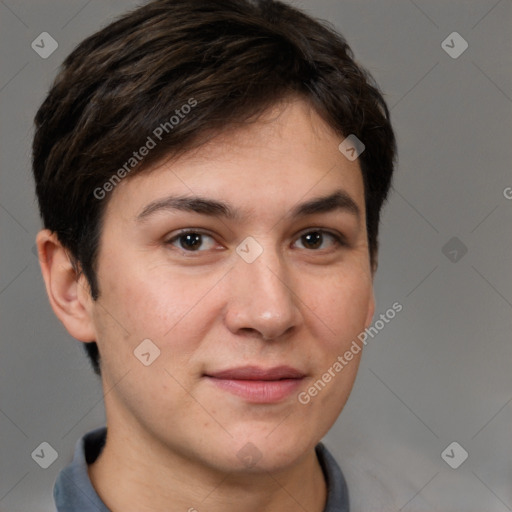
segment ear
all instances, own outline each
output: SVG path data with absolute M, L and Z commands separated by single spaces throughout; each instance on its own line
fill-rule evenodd
M 50 303 L 54 312 L 70 334 L 79 341 L 86 342 L 95 341 L 96 336 L 92 319 L 92 302 L 85 276 L 79 275 L 73 266 L 67 251 L 59 241 L 55 233 L 45 229 L 40 231 L 36 237 L 36 241 L 41 269 Z

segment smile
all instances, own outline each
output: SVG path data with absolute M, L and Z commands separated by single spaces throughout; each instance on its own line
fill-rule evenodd
M 305 376 L 305 374 L 294 368 L 286 366 L 281 366 L 268 369 L 252 366 L 247 366 L 214 372 L 204 375 L 210 382 L 219 388 L 242 398 L 251 403 L 273 403 L 282 401 L 296 391 L 300 386 Z

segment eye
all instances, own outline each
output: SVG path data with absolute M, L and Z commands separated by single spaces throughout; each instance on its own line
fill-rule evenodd
M 326 239 L 326 238 L 331 240 L 331 247 L 337 247 L 346 246 L 344 238 L 340 235 L 323 230 L 318 229 L 309 231 L 301 235 L 298 240 L 302 241 L 308 250 L 309 249 L 316 250 L 321 249 L 325 249 L 326 247 L 322 247 Z
M 209 235 L 198 230 L 184 230 L 179 233 L 173 237 L 169 239 L 166 243 L 170 245 L 176 246 L 175 241 L 178 245 L 178 248 L 184 250 L 188 252 L 202 252 L 198 248 L 204 245 L 204 237 L 208 238 L 212 241 L 209 245 L 205 250 L 211 249 L 215 243 L 213 238 Z
M 194 252 L 203 252 L 215 248 L 215 241 L 213 237 L 199 230 L 188 230 L 183 230 L 171 238 L 166 241 L 166 244 L 171 245 L 189 253 Z M 297 239 L 303 243 L 305 249 L 314 250 L 319 250 L 347 246 L 346 242 L 343 236 L 321 229 L 315 229 L 304 233 Z M 205 239 L 209 240 L 205 248 Z M 328 246 L 326 247 L 326 240 Z M 328 242 L 330 239 L 330 245 Z

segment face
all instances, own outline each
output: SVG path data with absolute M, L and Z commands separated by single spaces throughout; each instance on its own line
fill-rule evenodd
M 122 181 L 112 193 L 106 210 L 97 267 L 100 296 L 98 302 L 89 301 L 87 309 L 102 358 L 102 371 L 108 427 L 158 447 L 161 453 L 175 453 L 222 471 L 251 471 L 246 457 L 258 458 L 258 470 L 277 470 L 293 463 L 313 448 L 337 419 L 354 383 L 361 351 L 339 369 L 335 365 L 371 321 L 374 305 L 365 220 L 364 188 L 359 163 L 345 158 L 337 148 L 342 138 L 334 134 L 306 104 L 299 100 L 275 107 L 258 122 L 236 132 L 220 136 L 194 152 Z M 204 202 L 186 201 L 200 196 Z

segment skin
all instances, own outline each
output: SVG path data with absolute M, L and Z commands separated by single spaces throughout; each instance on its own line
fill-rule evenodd
M 52 307 L 71 335 L 82 341 L 96 340 L 100 349 L 108 431 L 106 446 L 97 461 L 88 467 L 91 481 L 106 505 L 113 511 L 165 511 L 171 510 L 246 511 L 323 511 L 327 487 L 314 448 L 336 420 L 351 392 L 359 363 L 361 351 L 305 406 L 298 401 L 296 392 L 274 404 L 251 403 L 213 385 L 203 373 L 251 364 L 267 368 L 283 364 L 297 368 L 307 374 L 297 392 L 306 390 L 344 354 L 358 334 L 370 325 L 374 312 L 373 278 L 367 241 L 363 180 L 358 160 L 348 161 L 337 148 L 343 138 L 333 132 L 303 100 L 291 99 L 270 109 L 258 122 L 217 137 L 195 151 L 122 181 L 109 197 L 98 257 L 99 301 L 92 301 L 84 277 L 75 273 L 66 252 L 53 233 L 42 229 L 37 238 L 43 275 Z M 161 210 L 138 222 L 137 217 L 150 202 L 175 194 L 198 195 L 228 202 L 243 215 L 237 221 L 188 212 Z M 358 206 L 360 216 L 344 209 L 294 218 L 286 217 L 297 204 L 342 189 Z M 147 367 L 134 356 L 134 350 L 147 337 L 160 348 L 161 354 Z M 246 263 L 235 250 L 248 235 L 254 238 L 264 251 L 253 263 Z M 183 238 L 173 238 L 183 227 L 208 232 L 194 252 Z M 256 465 L 248 467 L 236 455 L 249 441 L 261 456 Z M 306 240 L 303 235 L 320 230 L 343 234 L 348 245 L 339 247 L 327 232 L 319 242 Z

